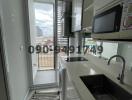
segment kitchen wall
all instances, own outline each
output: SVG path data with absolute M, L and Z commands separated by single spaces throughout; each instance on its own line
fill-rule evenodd
M 131 80 L 132 74 L 132 67 L 131 63 L 132 57 L 132 44 L 130 43 L 123 42 L 119 43 L 109 42 L 104 42 L 103 45 L 104 50 L 103 52 L 105 53 L 102 53 L 102 57 L 109 58 L 109 57 L 114 55 L 117 54 L 118 54 L 124 57 L 126 61 L 125 80 L 124 78 L 125 84 L 126 84 L 130 86 L 132 86 L 132 78 Z M 102 59 L 104 58 L 99 59 L 98 57 L 92 57 L 91 55 L 91 59 L 94 58 L 93 61 L 97 60 L 95 61 L 97 62 L 93 62 L 95 65 L 104 70 L 104 72 L 109 73 L 110 73 L 116 78 L 122 70 L 122 60 L 121 62 L 120 58 L 114 59 L 116 60 L 113 62 L 111 62 L 110 66 L 107 66 L 107 62 L 109 61 Z M 116 61 L 117 59 L 117 62 L 114 62 Z
M 6 58 L 6 63 L 8 75 L 9 83 L 9 87 L 11 100 L 24 100 L 26 95 L 28 92 L 29 88 L 28 73 L 29 71 L 27 70 L 29 66 L 27 66 L 27 63 L 29 59 L 26 59 L 26 51 L 27 53 L 25 46 L 25 34 L 29 34 L 27 33 L 26 33 L 24 24 L 25 13 L 23 12 L 25 7 L 23 5 L 24 0 L 0 0 L 1 7 L 0 11 L 1 11 L 2 22 L 3 34 L 4 46 Z
M 132 43 L 119 43 L 118 54 L 123 56 L 125 58 L 127 67 L 128 67 L 128 69 L 132 71 Z M 118 61 L 119 61 L 119 60 L 118 59 Z
M 103 42 L 103 51 L 102 55 L 103 57 L 109 59 L 111 56 L 116 55 L 117 55 L 118 49 L 118 43 L 113 43 Z M 112 60 L 116 61 L 116 57 L 115 59 Z
M 94 58 L 93 61 L 97 60 L 95 61 L 97 62 L 93 62 L 94 64 L 102 69 L 106 72 L 111 73 L 116 77 L 118 76 L 122 69 L 122 60 L 121 62 L 120 58 L 114 59 L 110 66 L 107 66 L 107 64 L 108 60 L 104 60 L 104 58 L 110 59 L 109 58 L 112 56 L 118 54 L 124 57 L 126 61 L 125 79 L 125 83 L 131 86 L 132 86 L 132 78 L 131 80 L 132 74 L 132 62 L 131 64 L 132 60 L 132 44 L 131 42 L 127 43 L 129 42 L 114 42 L 106 41 L 108 42 L 103 42 L 103 50 L 102 57 L 100 60 L 99 57 L 93 57 Z M 100 45 L 101 43 L 102 42 L 97 42 L 97 45 Z M 92 59 L 92 55 L 91 58 Z M 118 62 L 115 62 L 116 61 Z
M 73 35 L 76 35 L 74 37 L 70 37 L 69 40 L 69 45 L 76 46 L 78 46 L 78 33 Z
M 94 65 L 95 65 L 102 70 L 107 74 L 108 74 L 112 75 L 116 80 L 117 78 L 121 72 L 122 68 L 122 65 L 120 63 L 114 62 L 110 62 L 112 63 L 108 66 L 107 64 L 108 60 L 104 60 L 104 59 L 92 56 L 91 55 L 90 59 Z M 125 72 L 125 76 L 124 80 L 125 84 L 126 84 L 131 87 L 132 85 L 132 71 L 126 69 Z
M 112 42 L 103 42 L 103 50 L 102 57 L 109 59 L 111 56 L 119 54 L 118 55 L 124 56 L 123 57 L 125 58 L 126 62 L 126 66 L 128 70 L 132 70 L 132 60 L 131 62 L 132 58 L 132 44 L 131 43 L 123 42 L 125 43 L 121 42 L 118 43 L 114 42 L 116 43 Z M 119 59 L 121 58 L 116 58 L 118 59 L 114 59 L 114 61 L 121 62 L 123 62 Z
M 78 50 L 77 48 L 78 46 L 82 46 L 82 40 L 83 42 L 82 38 L 82 34 L 80 32 L 76 32 L 75 34 L 74 32 L 74 37 L 70 37 L 69 41 L 69 45 L 72 46 L 76 47 L 75 48 L 75 52 L 73 53 L 77 54 Z

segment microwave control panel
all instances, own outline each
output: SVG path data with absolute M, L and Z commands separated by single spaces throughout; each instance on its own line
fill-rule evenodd
M 132 29 L 132 0 L 126 0 L 123 2 L 123 6 L 122 17 L 121 26 L 121 30 L 128 30 Z

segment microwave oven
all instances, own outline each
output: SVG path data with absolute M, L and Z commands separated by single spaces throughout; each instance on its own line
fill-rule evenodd
M 94 16 L 93 23 L 93 25 L 92 32 L 96 34 L 105 33 L 109 33 L 118 32 L 126 30 L 131 30 L 132 28 L 132 2 L 128 2 L 131 1 L 129 0 L 126 2 L 122 2 L 113 7 Z

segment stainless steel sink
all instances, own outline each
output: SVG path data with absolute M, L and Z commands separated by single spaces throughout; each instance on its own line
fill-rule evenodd
M 83 82 L 89 90 L 93 96 L 94 96 L 96 100 L 132 100 L 132 94 L 129 93 L 122 88 L 111 80 L 104 75 L 95 75 L 91 76 L 82 76 L 80 77 Z

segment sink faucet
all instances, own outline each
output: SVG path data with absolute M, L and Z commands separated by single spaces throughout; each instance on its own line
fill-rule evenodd
M 116 78 L 121 81 L 119 82 L 122 84 L 124 84 L 124 77 L 125 65 L 126 61 L 125 60 L 122 56 L 118 55 L 115 55 L 111 57 L 110 58 L 108 61 L 108 65 L 110 65 L 110 62 L 113 58 L 118 57 L 122 59 L 123 63 L 122 73 L 120 74 L 118 75 L 120 76 Z

